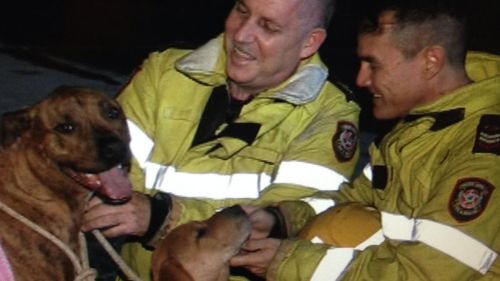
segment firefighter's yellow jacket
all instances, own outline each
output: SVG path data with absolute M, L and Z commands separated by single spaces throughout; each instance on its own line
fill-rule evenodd
M 357 127 L 360 108 L 355 102 L 348 99 L 346 94 L 327 80 L 328 71 L 317 54 L 301 63 L 297 72 L 281 84 L 260 94 L 242 107 L 240 115 L 232 123 L 220 125 L 216 138 L 193 146 L 192 144 L 207 103 L 214 91 L 226 86 L 225 57 L 223 46 L 223 36 L 218 36 L 195 51 L 175 49 L 152 53 L 118 97 L 128 118 L 132 139 L 131 146 L 134 158 L 131 174 L 134 189 L 147 193 L 163 191 L 174 195 L 170 213 L 151 243 L 173 227 L 190 220 L 200 220 L 209 217 L 218 209 L 238 203 L 253 203 L 266 204 L 286 200 L 305 199 L 312 207 L 291 208 L 298 226 L 303 225 L 303 220 L 316 210 L 324 209 L 332 200 L 312 199 L 318 190 L 333 190 L 352 176 L 359 156 Z M 145 280 L 149 280 L 150 253 L 137 242 L 124 246 L 123 257 Z M 292 234 L 294 229 L 287 229 Z
M 500 251 L 500 170 L 500 57 L 483 53 L 471 52 L 467 56 L 466 69 L 473 83 L 465 86 L 429 105 L 416 108 L 379 142 L 370 146 L 371 161 L 361 176 L 350 185 L 344 185 L 334 197 L 338 203 L 359 202 L 373 206 L 380 212 L 382 229 L 364 242 L 372 246 L 360 245 L 356 248 L 329 247 L 324 244 L 313 244 L 307 241 L 286 241 L 282 246 L 268 273 L 268 280 L 435 280 L 500 280 L 500 263 L 497 256 Z

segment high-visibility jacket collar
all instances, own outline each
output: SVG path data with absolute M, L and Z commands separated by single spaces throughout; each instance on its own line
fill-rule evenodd
M 473 81 L 473 83 L 460 88 L 449 94 L 444 96 L 435 102 L 427 105 L 420 106 L 411 110 L 410 115 L 419 115 L 423 116 L 438 115 L 446 111 L 458 113 L 460 108 L 465 108 L 465 116 L 453 117 L 456 119 L 461 119 L 485 106 L 485 104 L 491 105 L 495 104 L 500 106 L 500 97 L 497 90 L 500 83 L 500 56 L 476 52 L 469 52 L 467 56 L 466 67 L 467 73 Z M 470 95 L 482 95 L 475 99 L 471 99 Z
M 328 69 L 321 61 L 318 54 L 316 54 L 310 58 L 301 61 L 298 71 L 292 76 L 281 84 L 273 88 L 267 90 L 259 94 L 258 98 L 270 98 L 283 100 L 296 105 L 305 104 L 315 99 L 320 93 L 323 85 L 326 81 L 328 74 Z M 219 86 L 225 84 L 227 77 L 225 69 L 226 59 L 226 54 L 223 45 L 224 36 L 221 34 L 179 60 L 176 64 L 176 69 L 193 79 L 211 86 Z

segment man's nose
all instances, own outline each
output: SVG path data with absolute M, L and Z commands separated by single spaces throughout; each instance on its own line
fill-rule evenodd
M 246 19 L 241 21 L 236 30 L 234 37 L 236 41 L 243 42 L 250 42 L 252 41 L 255 34 L 255 23 L 253 23 L 251 19 Z
M 369 67 L 368 63 L 365 62 L 361 62 L 360 68 L 357 75 L 356 82 L 357 86 L 360 87 L 369 87 L 371 84 L 371 71 L 369 68 Z

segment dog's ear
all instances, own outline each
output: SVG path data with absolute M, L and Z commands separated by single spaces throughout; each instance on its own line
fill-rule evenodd
M 154 281 L 161 281 L 165 280 L 174 281 L 194 281 L 193 277 L 188 273 L 181 263 L 171 257 L 169 257 L 163 261 L 159 267 L 154 272 Z
M 32 119 L 30 116 L 30 108 L 4 113 L 1 118 L 0 125 L 0 142 L 1 146 L 6 147 L 13 143 L 21 136 L 32 127 Z

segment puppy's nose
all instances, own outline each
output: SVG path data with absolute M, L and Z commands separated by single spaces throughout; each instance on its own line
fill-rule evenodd
M 224 209 L 219 212 L 224 213 L 228 215 L 237 216 L 245 215 L 246 214 L 244 210 L 242 209 L 240 205 L 235 205 Z
M 99 155 L 100 159 L 104 161 L 110 165 L 115 165 L 124 161 L 128 154 L 128 148 L 127 144 L 122 141 L 118 138 L 113 136 L 107 136 L 103 137 L 100 137 L 97 141 L 99 151 Z

